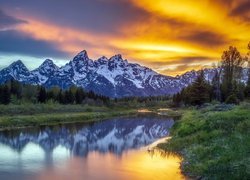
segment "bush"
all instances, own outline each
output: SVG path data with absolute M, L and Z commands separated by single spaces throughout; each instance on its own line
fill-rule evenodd
M 239 104 L 239 99 L 235 96 L 237 95 L 233 94 L 229 96 L 228 96 L 225 102 L 227 104 Z
M 212 111 L 228 111 L 233 109 L 234 105 L 230 103 L 231 104 L 218 104 L 213 106 Z

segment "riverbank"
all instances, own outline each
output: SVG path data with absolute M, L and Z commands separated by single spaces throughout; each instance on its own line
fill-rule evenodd
M 127 109 L 102 107 L 88 106 L 74 105 L 42 104 L 28 104 L 24 105 L 16 105 L 0 106 L 0 130 L 11 129 L 40 126 L 43 125 L 54 125 L 67 123 L 82 122 L 87 122 L 96 121 L 107 118 L 116 117 L 136 115 L 138 110 L 134 109 Z
M 31 104 L 27 104 L 15 105 L 12 104 L 8 105 L 0 105 L 0 130 L 21 128 L 38 126 L 45 125 L 54 125 L 67 123 L 82 122 L 86 122 L 97 121 L 101 119 L 116 117 L 138 115 L 153 115 L 158 116 L 163 118 L 170 117 L 175 119 L 182 115 L 178 112 L 170 109 L 161 109 L 162 106 L 156 107 L 150 107 L 142 109 L 141 107 L 123 107 L 119 106 L 115 107 L 100 106 L 78 105 L 73 105 L 49 104 Z
M 250 145 L 250 103 L 244 103 L 240 105 L 232 107 L 228 106 L 228 108 L 216 108 L 212 106 L 200 109 L 186 109 L 181 119 L 177 121 L 171 130 L 171 136 L 173 137 L 166 142 L 158 145 L 159 148 L 164 150 L 164 151 L 180 155 L 184 158 L 181 164 L 181 168 L 184 174 L 195 178 L 199 177 L 207 179 L 250 179 L 250 153 L 249 149 Z

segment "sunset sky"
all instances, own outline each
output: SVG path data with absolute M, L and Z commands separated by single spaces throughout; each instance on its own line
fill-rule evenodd
M 223 51 L 230 45 L 236 46 L 243 54 L 247 51 L 246 47 L 250 39 L 250 0 L 244 0 L 133 0 L 43 0 L 39 1 L 31 0 L 0 0 L 0 69 L 8 65 L 15 60 L 20 59 L 26 64 L 29 69 L 33 69 L 38 66 L 47 58 L 52 58 L 57 65 L 63 65 L 71 59 L 81 50 L 86 49 L 91 59 L 96 59 L 103 55 L 109 57 L 118 54 L 122 54 L 124 58 L 131 62 L 135 62 L 149 67 L 160 73 L 168 75 L 177 75 L 189 70 L 206 67 L 219 60 Z

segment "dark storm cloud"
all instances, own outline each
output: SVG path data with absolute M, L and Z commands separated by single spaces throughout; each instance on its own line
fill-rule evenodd
M 244 1 L 246 2 L 239 3 L 238 6 L 237 6 L 233 9 L 232 10 L 230 14 L 232 16 L 237 16 L 242 18 L 242 19 L 246 21 L 250 21 L 250 1 Z
M 117 28 L 119 31 L 119 27 L 129 22 L 133 21 L 133 22 L 146 20 L 148 16 L 147 12 L 132 5 L 129 1 L 121 0 L 71 0 L 73 1 L 65 0 L 44 0 L 40 1 L 28 0 L 23 1 L 17 0 L 8 1 L 4 0 L 0 0 L 0 4 L 1 4 L 5 7 L 9 7 L 19 9 L 24 12 L 28 12 L 36 17 L 51 21 L 61 26 L 66 26 L 76 28 L 89 30 L 93 32 L 106 33 L 108 32 L 111 33 L 117 32 Z
M 38 40 L 35 40 L 27 36 L 25 36 L 16 31 L 12 30 L 8 30 L 10 31 L 0 31 L 0 37 L 1 41 L 0 46 L 0 52 L 5 53 L 29 55 L 36 57 L 59 57 L 63 58 L 67 57 L 67 54 L 57 49 L 51 44 L 47 42 Z
M 16 25 L 22 23 L 27 23 L 26 21 L 10 16 L 5 13 L 4 12 L 4 11 L 0 9 L 0 29 L 8 28 L 14 25 Z
M 224 35 L 214 32 L 206 30 L 195 30 L 190 32 L 189 32 L 183 35 L 180 35 L 180 38 L 188 41 L 192 43 L 197 43 L 195 44 L 203 45 L 209 47 L 213 47 L 220 46 L 226 44 L 228 44 L 229 40 Z

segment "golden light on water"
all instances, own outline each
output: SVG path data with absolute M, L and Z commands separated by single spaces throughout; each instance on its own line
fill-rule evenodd
M 149 152 L 148 150 L 157 145 L 157 144 L 166 140 L 166 138 L 163 138 L 146 147 L 140 149 L 134 150 L 130 150 L 126 152 L 119 156 L 113 153 L 109 153 L 91 152 L 85 157 L 80 157 L 74 156 L 66 158 L 68 159 L 62 158 L 65 160 L 56 161 L 55 168 L 51 168 L 45 169 L 36 174 L 33 178 L 36 179 L 46 179 L 50 180 L 57 179 L 79 179 L 80 176 L 84 179 L 110 179 L 129 180 L 133 179 L 140 180 L 175 180 L 186 179 L 181 173 L 180 166 L 181 158 L 173 155 L 163 156 L 159 151 Z M 68 152 L 63 148 L 58 148 L 58 153 L 60 149 L 60 157 L 68 157 Z
M 140 180 L 146 179 L 150 180 L 151 179 L 156 179 L 154 180 L 163 179 L 169 179 L 173 180 L 182 179 L 184 178 L 180 171 L 179 167 L 180 165 L 180 160 L 178 157 L 174 156 L 162 157 L 161 155 L 157 154 L 150 156 L 146 153 L 142 153 L 140 154 L 136 154 L 132 155 L 129 159 L 129 161 L 125 161 L 122 164 L 125 170 L 134 173 L 131 173 L 134 179 L 142 179 Z
M 79 179 L 79 177 L 83 177 L 85 179 L 110 179 L 129 180 L 133 179 L 140 180 L 165 180 L 169 179 L 174 180 L 184 179 L 184 177 L 181 173 L 179 168 L 181 159 L 175 156 L 171 156 L 163 157 L 158 154 L 151 156 L 145 149 L 141 151 L 130 151 L 120 157 L 118 157 L 111 153 L 103 154 L 95 152 L 91 152 L 86 159 L 78 157 L 73 157 L 65 162 L 61 162 L 62 168 L 46 170 L 38 174 L 34 179 L 46 179 L 50 180 L 55 179 Z

